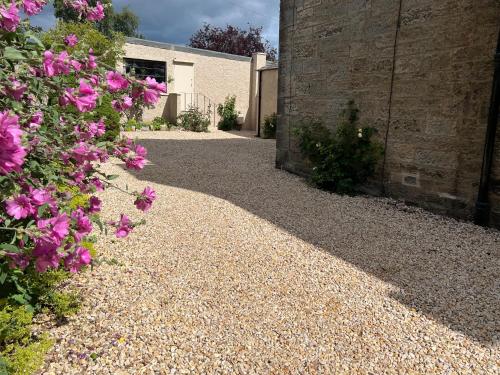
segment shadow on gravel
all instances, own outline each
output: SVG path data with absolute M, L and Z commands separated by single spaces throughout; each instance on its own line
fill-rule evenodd
M 492 344 L 500 339 L 500 234 L 465 224 L 458 224 L 454 221 L 410 211 L 397 210 L 388 200 L 343 197 L 322 192 L 307 186 L 304 181 L 274 168 L 275 147 L 272 140 L 238 138 L 229 139 L 185 140 L 145 139 L 139 140 L 148 150 L 151 163 L 135 175 L 139 179 L 200 192 L 224 199 L 282 228 L 303 240 L 322 248 L 330 254 L 346 261 L 386 282 L 402 290 L 391 297 L 437 321 L 484 344 Z

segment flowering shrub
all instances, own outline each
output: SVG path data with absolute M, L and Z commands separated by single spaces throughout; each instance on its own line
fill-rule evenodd
M 117 176 L 107 176 L 100 168 L 112 155 L 124 161 L 127 168 L 137 170 L 145 165 L 146 149 L 129 139 L 103 140 L 107 124 L 96 112 L 105 96 L 116 111 L 121 112 L 155 104 L 162 92 L 166 92 L 166 86 L 151 78 L 141 81 L 123 75 L 102 64 L 92 49 L 85 51 L 76 47 L 80 42 L 75 34 L 66 35 L 48 49 L 29 29 L 29 19 L 21 21 L 21 13 L 31 16 L 41 12 L 46 0 L 0 0 L 0 290 L 0 308 L 2 299 L 29 306 L 33 298 L 19 281 L 26 275 L 60 269 L 74 273 L 93 262 L 89 237 L 95 228 L 111 227 L 119 239 L 127 236 L 136 224 L 123 214 L 116 222 L 103 223 L 99 216 L 101 203 L 95 192 L 114 187 L 112 180 Z M 104 16 L 104 7 L 99 1 L 93 8 L 84 0 L 68 0 L 64 3 L 90 21 L 100 21 Z M 156 197 L 152 188 L 147 188 L 141 193 L 132 193 L 137 209 L 147 211 Z M 5 349 L 0 341 L 0 353 Z
M 352 194 L 356 188 L 374 174 L 376 166 L 383 154 L 383 147 L 379 142 L 372 140 L 376 130 L 370 127 L 358 128 L 358 110 L 351 100 L 343 114 L 333 133 L 318 121 L 313 121 L 309 124 L 296 129 L 296 134 L 299 138 L 299 145 L 302 151 L 309 159 L 313 165 L 311 178 L 312 182 L 320 188 L 343 194 Z

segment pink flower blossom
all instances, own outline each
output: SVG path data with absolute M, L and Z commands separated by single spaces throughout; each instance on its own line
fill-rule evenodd
M 75 90 L 71 88 L 67 88 L 64 93 L 59 99 L 60 105 L 65 106 L 71 103 L 71 104 L 75 105 L 80 112 L 89 112 L 95 108 L 98 95 L 96 91 L 87 83 L 82 79 L 80 81 L 80 85 L 78 95 L 74 95 Z
M 121 112 L 132 107 L 133 104 L 132 99 L 132 98 L 128 96 L 124 96 L 121 100 L 114 100 L 112 101 L 112 105 L 115 110 L 119 112 Z
M 87 69 L 92 70 L 97 68 L 97 65 L 95 56 L 93 54 L 93 49 L 90 49 L 89 52 L 89 57 L 86 66 Z
M 13 269 L 17 267 L 23 270 L 29 265 L 29 259 L 26 255 L 18 253 L 6 253 L 8 254 L 4 254 L 11 260 L 9 263 L 9 268 Z
M 133 157 L 129 157 L 125 160 L 126 166 L 126 168 L 134 170 L 141 170 L 144 168 L 146 161 L 143 157 L 137 156 Z
M 75 221 L 75 230 L 74 237 L 77 242 L 82 241 L 83 237 L 89 234 L 92 230 L 92 224 L 89 218 L 87 217 L 82 209 L 78 209 L 71 214 L 71 218 Z
M 87 20 L 92 21 L 100 21 L 105 18 L 104 7 L 100 1 L 98 1 L 95 7 L 89 9 L 88 13 L 87 14 Z
M 78 42 L 79 41 L 77 36 L 74 34 L 70 34 L 64 38 L 64 42 L 67 46 L 72 47 L 76 46 L 76 45 Z
M 128 80 L 123 77 L 120 73 L 111 71 L 108 71 L 106 75 L 108 89 L 111 93 L 119 91 L 127 88 L 129 84 Z
M 10 32 L 15 32 L 20 22 L 19 10 L 13 1 L 8 9 L 6 6 L 0 6 L 0 28 Z
M 121 215 L 120 220 L 117 224 L 117 228 L 115 234 L 117 238 L 124 238 L 128 236 L 128 234 L 132 231 L 133 227 L 130 220 L 126 215 L 122 214 Z
M 100 199 L 98 197 L 92 196 L 89 200 L 89 205 L 88 212 L 92 214 L 93 213 L 97 213 L 101 211 L 101 207 L 102 203 Z
M 22 100 L 24 94 L 27 89 L 27 85 L 23 84 L 17 80 L 13 78 L 10 79 L 11 83 L 7 88 L 7 93 L 16 100 L 18 101 Z
M 43 7 L 46 3 L 46 1 L 44 0 L 23 0 L 23 8 L 25 13 L 30 16 L 36 15 L 42 11 Z
M 43 112 L 39 111 L 38 111 L 34 113 L 30 120 L 29 127 L 30 130 L 35 130 L 39 128 L 43 122 Z
M 44 189 L 36 189 L 31 192 L 31 203 L 35 205 L 36 206 L 41 206 L 45 204 L 53 203 L 53 200 L 52 195 L 48 190 Z
M 146 187 L 140 196 L 136 199 L 134 203 L 136 207 L 140 210 L 144 212 L 148 211 L 151 207 L 153 202 L 156 198 L 156 194 L 154 190 L 150 187 Z
M 36 258 L 35 265 L 37 272 L 45 272 L 49 268 L 53 268 L 55 269 L 59 267 L 60 260 L 60 256 L 57 251 L 57 250 L 60 245 L 60 241 L 59 241 L 47 236 L 44 236 L 35 240 L 35 247 L 32 254 Z
M 69 234 L 70 220 L 67 214 L 63 213 L 49 219 L 38 220 L 37 225 L 38 228 L 45 231 L 46 233 L 50 234 L 51 238 L 61 241 Z
M 33 213 L 33 208 L 31 204 L 30 200 L 26 195 L 22 194 L 17 196 L 10 200 L 6 200 L 6 210 L 8 214 L 18 220 L 26 218 Z
M 91 256 L 89 252 L 86 248 L 80 246 L 75 249 L 75 251 L 67 256 L 64 260 L 64 267 L 72 273 L 77 273 L 82 267 L 87 265 L 91 263 Z
M 71 70 L 71 61 L 67 52 L 65 50 L 58 55 L 56 55 L 51 51 L 48 50 L 44 52 L 43 67 L 44 72 L 47 77 L 51 77 L 57 75 L 65 74 L 69 74 Z
M 24 158 L 26 155 L 26 151 L 21 144 L 21 136 L 23 133 L 19 127 L 18 116 L 10 116 L 8 111 L 0 112 L 0 174 L 6 174 L 15 171 L 19 172 L 24 162 Z

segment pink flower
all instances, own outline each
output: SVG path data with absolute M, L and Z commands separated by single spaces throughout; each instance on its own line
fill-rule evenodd
M 10 79 L 11 83 L 11 87 L 7 87 L 7 93 L 16 100 L 19 101 L 22 99 L 24 94 L 27 89 L 27 85 L 23 84 L 17 80 L 12 78 Z
M 29 264 L 29 259 L 27 255 L 16 253 L 7 253 L 6 256 L 11 259 L 10 263 L 9 264 L 9 268 L 13 269 L 17 267 L 18 267 L 22 270 L 24 270 Z
M 48 190 L 42 189 L 36 189 L 31 192 L 31 203 L 32 203 L 36 206 L 41 206 L 45 204 L 53 203 L 52 195 L 51 194 Z
M 150 104 L 152 105 L 157 103 L 159 99 L 159 92 L 155 90 L 149 89 L 145 89 L 143 95 L 144 101 L 146 104 Z
M 46 3 L 46 1 L 42 0 L 23 0 L 23 7 L 24 11 L 27 15 L 32 16 L 37 14 L 40 13 L 43 7 Z
M 117 238 L 123 238 L 127 237 L 130 232 L 132 231 L 133 227 L 130 220 L 126 215 L 122 214 L 121 215 L 120 220 L 117 225 L 117 228 L 115 234 Z
M 108 71 L 106 75 L 108 89 L 111 93 L 119 91 L 127 88 L 129 84 L 128 80 L 123 77 L 120 73 L 111 71 Z
M 105 18 L 104 8 L 101 2 L 100 3 L 99 0 L 94 8 L 90 8 L 87 14 L 87 20 L 92 21 L 100 21 Z
M 21 136 L 23 133 L 19 127 L 18 116 L 10 116 L 8 111 L 0 112 L 0 174 L 6 174 L 15 171 L 19 172 L 24 162 L 24 158 L 26 155 L 26 151 L 21 144 Z
M 140 196 L 136 199 L 134 203 L 138 209 L 144 212 L 148 211 L 151 207 L 153 202 L 156 198 L 156 194 L 154 190 L 150 187 L 146 187 Z
M 101 206 L 102 202 L 101 201 L 98 197 L 92 196 L 89 200 L 89 205 L 88 212 L 92 214 L 92 213 L 96 213 L 101 211 Z
M 74 237 L 77 242 L 81 241 L 83 238 L 91 232 L 93 228 L 90 220 L 85 214 L 82 209 L 78 209 L 72 213 L 71 216 L 72 219 L 75 220 L 75 230 Z
M 32 254 L 36 258 L 35 265 L 37 272 L 45 272 L 49 268 L 53 268 L 55 269 L 59 267 L 60 260 L 60 256 L 57 251 L 57 250 L 60 245 L 60 241 L 54 239 L 47 236 L 35 239 L 35 247 Z
M 125 160 L 126 166 L 126 168 L 134 170 L 140 170 L 144 168 L 146 161 L 143 157 L 137 156 L 133 157 L 129 157 Z
M 33 213 L 33 208 L 31 204 L 30 200 L 26 195 L 22 194 L 15 197 L 11 200 L 6 200 L 6 210 L 8 214 L 18 220 L 26 218 Z
M 79 41 L 77 36 L 74 34 L 70 34 L 64 38 L 64 43 L 70 47 L 74 47 L 78 42 Z
M 64 3 L 65 5 L 70 7 L 77 11 L 81 15 L 88 7 L 88 5 L 87 0 L 75 0 L 71 1 L 65 0 Z
M 9 8 L 2 6 L 0 8 L 0 28 L 10 32 L 15 32 L 20 22 L 19 10 L 14 2 L 12 2 Z
M 66 269 L 70 271 L 71 273 L 75 273 L 79 271 L 82 267 L 87 265 L 91 263 L 91 256 L 89 252 L 86 248 L 78 246 L 75 251 L 67 256 L 64 260 L 64 264 Z
M 44 52 L 43 67 L 44 72 L 47 77 L 51 77 L 57 75 L 65 74 L 69 74 L 70 72 L 71 61 L 67 52 L 65 50 L 58 55 L 54 55 L 52 51 L 48 50 Z
M 98 86 L 99 84 L 99 77 L 95 75 L 92 75 L 89 79 L 90 83 L 94 86 Z
M 71 60 L 70 65 L 71 63 L 71 65 L 75 71 L 76 72 L 78 72 L 82 70 L 82 63 L 81 63 L 77 60 Z
M 112 103 L 113 108 L 117 111 L 120 112 L 121 112 L 132 107 L 133 104 L 132 99 L 132 98 L 128 96 L 124 96 L 121 101 L 117 100 L 113 100 Z
M 63 213 L 52 218 L 46 219 L 38 220 L 37 225 L 38 228 L 50 234 L 52 238 L 61 241 L 69 234 L 70 220 L 67 214 Z
M 86 68 L 90 70 L 96 69 L 97 67 L 96 59 L 94 55 L 93 54 L 93 49 L 90 49 L 89 52 L 89 56 L 88 61 L 86 65 Z
M 80 81 L 80 85 L 78 95 L 74 95 L 75 89 L 67 88 L 64 93 L 59 99 L 60 105 L 65 106 L 71 103 L 71 104 L 75 105 L 80 112 L 89 112 L 95 108 L 98 95 L 96 91 L 87 83 L 82 79 Z
M 97 192 L 98 191 L 104 191 L 104 185 L 100 179 L 96 177 L 95 176 L 92 180 L 91 178 L 91 182 L 95 187 Z
M 43 122 L 43 112 L 39 111 L 38 111 L 34 113 L 30 120 L 29 127 L 30 130 L 34 130 L 38 129 Z

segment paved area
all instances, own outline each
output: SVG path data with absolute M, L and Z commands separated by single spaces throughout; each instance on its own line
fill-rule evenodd
M 152 210 L 144 216 L 135 209 L 131 201 L 114 190 L 104 193 L 106 218 L 115 218 L 120 211 L 148 222 L 122 241 L 109 236 L 100 239 L 101 264 L 71 280 L 72 286 L 80 289 L 85 299 L 83 310 L 67 324 L 50 329 L 58 342 L 46 361 L 45 374 L 407 374 L 499 374 L 500 355 L 500 233 L 433 215 L 386 199 L 337 196 L 309 187 L 303 179 L 274 168 L 274 141 L 257 139 L 245 134 L 174 132 L 134 133 L 149 150 L 149 164 L 138 174 L 130 174 L 117 163 L 109 169 L 124 176 L 117 182 L 133 191 L 151 185 L 159 197 Z

